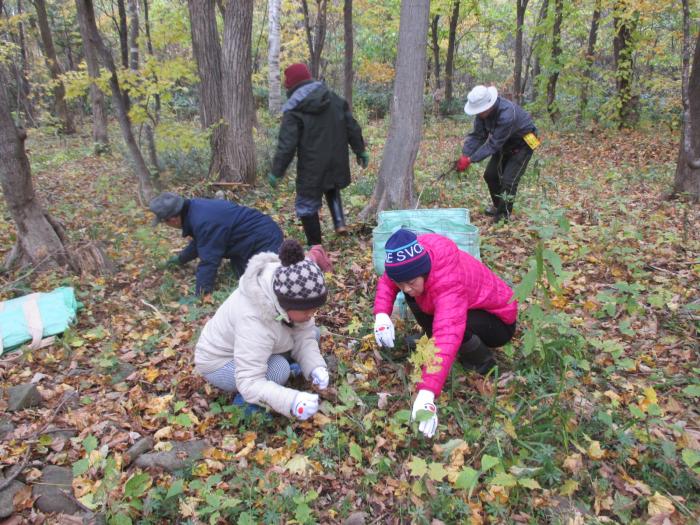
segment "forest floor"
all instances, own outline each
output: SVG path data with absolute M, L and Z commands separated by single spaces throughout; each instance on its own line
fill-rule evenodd
M 467 207 L 480 231 L 482 261 L 516 285 L 522 298 L 519 328 L 513 343 L 498 351 L 499 374 L 484 380 L 456 366 L 438 403 L 440 429 L 433 440 L 425 440 L 407 420 L 411 404 L 410 364 L 402 336 L 394 350 L 377 349 L 372 333 L 372 303 L 376 278 L 372 265 L 372 225 L 355 221 L 373 188 L 386 129 L 382 122 L 364 127 L 373 160 L 365 172 L 353 166 L 355 181 L 343 194 L 352 232 L 343 238 L 334 235 L 325 209 L 323 219 L 327 248 L 335 259 L 328 304 L 318 313 L 322 350 L 334 366 L 320 414 L 306 422 L 247 416 L 193 372 L 193 347 L 200 329 L 237 283 L 223 265 L 217 290 L 207 302 L 193 298 L 194 268 L 164 269 L 162 263 L 185 244 L 176 230 L 150 227 L 151 215 L 135 203 L 135 182 L 120 155 L 94 157 L 88 136 L 62 139 L 31 133 L 28 143 L 37 192 L 51 214 L 63 221 L 71 238 L 101 240 L 118 267 L 114 275 L 98 277 L 26 272 L 0 274 L 0 299 L 71 285 L 83 306 L 76 325 L 49 347 L 5 353 L 0 360 L 0 377 L 5 388 L 34 381 L 43 399 L 40 405 L 1 416 L 0 466 L 8 477 L 21 464 L 12 523 L 40 522 L 48 515 L 35 502 L 46 464 L 71 468 L 73 496 L 82 510 L 105 514 L 109 523 L 573 523 L 696 523 L 700 514 L 700 347 L 700 209 L 682 200 L 663 199 L 672 183 L 678 139 L 661 130 L 616 132 L 596 129 L 547 133 L 522 182 L 513 222 L 492 226 L 482 212 L 488 195 L 478 167 L 434 181 L 456 157 L 467 121 L 431 120 L 426 126 L 415 172 L 421 207 Z M 271 214 L 291 237 L 303 238 L 293 215 L 293 176 L 274 193 L 266 185 L 229 198 Z M 208 440 L 194 463 L 179 468 L 139 467 L 124 456 L 134 442 L 152 436 L 157 452 L 177 451 L 183 441 Z M 188 182 L 163 175 L 166 188 L 187 194 L 212 195 L 214 189 L 199 181 Z M 3 221 L 0 225 L 0 252 L 7 252 L 14 241 L 14 227 L 2 203 Z M 410 322 L 398 322 L 401 335 L 415 330 Z M 7 397 L 1 396 L 0 412 L 7 408 Z

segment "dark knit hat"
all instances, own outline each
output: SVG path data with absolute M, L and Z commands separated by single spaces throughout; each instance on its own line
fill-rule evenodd
M 295 63 L 286 68 L 284 71 L 285 80 L 284 85 L 286 89 L 292 89 L 300 83 L 312 79 L 311 74 L 307 66 L 302 63 Z
M 280 248 L 279 255 L 282 265 L 276 269 L 273 278 L 273 290 L 282 308 L 286 310 L 307 310 L 320 307 L 326 302 L 327 292 L 323 273 L 315 263 L 305 258 L 303 247 L 296 240 L 288 239 L 283 242 Z
M 183 197 L 171 192 L 164 192 L 152 199 L 149 204 L 149 209 L 155 214 L 155 218 L 153 220 L 153 226 L 157 225 L 157 224 L 181 213 L 185 200 Z
M 419 276 L 428 274 L 431 268 L 431 261 L 428 253 L 419 242 L 415 233 L 406 229 L 399 229 L 388 239 L 385 245 L 385 271 L 389 278 L 396 282 L 404 282 L 409 281 Z

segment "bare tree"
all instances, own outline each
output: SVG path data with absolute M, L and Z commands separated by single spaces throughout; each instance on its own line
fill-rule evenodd
M 276 115 L 281 112 L 281 93 L 280 70 L 279 58 L 280 50 L 280 12 L 281 0 L 268 0 L 268 24 L 269 28 L 268 45 L 268 107 L 270 112 Z
M 107 130 L 107 120 L 103 93 L 93 80 L 90 84 L 89 91 L 93 121 L 92 134 L 93 142 L 96 153 L 100 153 L 109 147 L 109 140 Z M 84 17 L 84 11 L 78 9 L 77 16 L 78 23 L 83 43 L 84 52 L 88 73 L 89 79 L 97 79 L 100 75 L 100 69 L 97 50 L 90 43 L 87 22 Z
M 49 215 L 40 203 L 35 193 L 31 176 L 31 170 L 24 146 L 26 134 L 23 130 L 17 128 L 12 118 L 6 88 L 6 76 L 0 69 L 0 136 L 0 156 L 3 160 L 0 164 L 0 181 L 7 206 L 17 228 L 17 241 L 6 261 L 7 267 L 19 264 L 30 264 L 36 266 L 44 266 L 55 264 L 69 267 L 73 270 L 77 270 L 71 254 L 65 247 L 66 240 L 62 228 Z
M 344 97 L 351 111 L 352 110 L 353 84 L 354 72 L 353 67 L 354 46 L 353 23 L 353 0 L 344 0 Z
M 413 168 L 422 136 L 423 108 L 423 94 L 426 69 L 426 41 L 429 23 L 430 0 L 402 0 L 400 18 L 399 41 L 389 130 L 383 154 L 377 183 L 369 203 L 361 213 L 360 217 L 364 219 L 374 215 L 379 210 L 411 207 L 414 201 Z
M 584 77 L 581 88 L 579 112 L 578 119 L 582 120 L 586 112 L 588 104 L 588 91 L 591 80 L 592 70 L 595 54 L 595 49 L 601 13 L 601 0 L 595 0 L 595 4 L 592 16 L 585 59 Z
M 514 99 L 518 104 L 522 104 L 522 96 L 524 88 L 524 84 L 522 80 L 523 46 L 523 32 L 526 10 L 529 0 L 516 0 L 516 28 L 515 51 L 515 57 L 514 74 L 513 87 Z
M 117 0 L 118 12 L 118 31 L 120 47 L 120 53 L 122 65 L 125 69 L 129 67 L 129 58 L 128 35 L 127 15 L 124 0 Z
M 548 80 L 547 87 L 547 109 L 552 121 L 555 122 L 559 119 L 560 111 L 556 102 L 556 88 L 560 70 L 560 57 L 562 52 L 561 45 L 561 29 L 563 14 L 563 0 L 554 0 L 554 22 L 552 28 L 551 61 L 551 69 Z
M 146 205 L 158 193 L 158 186 L 151 176 L 134 136 L 127 108 L 126 99 L 120 87 L 115 64 L 111 52 L 105 45 L 99 33 L 96 25 L 94 8 L 92 0 L 76 0 L 77 8 L 86 21 L 90 44 L 98 50 L 104 65 L 110 73 L 109 80 L 113 103 L 125 143 L 129 152 L 138 184 L 138 193 L 141 204 Z
M 75 133 L 75 127 L 71 113 L 68 108 L 65 98 L 65 88 L 60 78 L 62 71 L 56 53 L 47 16 L 45 0 L 34 0 L 34 4 L 37 14 L 37 18 L 46 61 L 54 85 L 53 89 L 55 114 L 56 113 L 61 122 L 63 132 L 67 134 L 71 134 Z
M 302 0 L 302 7 L 304 18 L 304 25 L 306 33 L 310 59 L 311 73 L 314 78 L 320 78 L 321 58 L 325 41 L 327 22 L 327 0 L 315 0 L 316 6 L 316 16 L 312 27 L 307 0 Z
M 150 123 L 146 124 L 144 130 L 146 137 L 150 161 L 155 170 L 160 173 L 162 169 L 158 158 L 155 140 L 155 134 L 154 129 L 158 126 L 161 109 L 161 105 L 160 94 L 156 91 L 153 96 L 154 100 L 154 108 L 152 113 L 147 103 L 146 107 L 147 113 Z M 149 8 L 148 0 L 143 0 L 144 25 L 146 36 L 147 49 L 149 56 L 154 57 L 154 52 L 150 31 Z M 152 80 L 156 85 L 158 82 L 158 78 L 155 72 L 152 72 Z
M 541 71 L 541 65 L 540 52 L 537 48 L 536 41 L 543 35 L 545 22 L 547 16 L 549 4 L 549 0 L 543 0 L 541 5 L 535 30 L 535 34 L 532 41 L 531 46 L 534 57 L 531 75 L 532 91 L 532 99 L 535 100 L 538 98 L 539 86 L 538 84 Z
M 453 97 L 454 56 L 455 55 L 456 39 L 456 30 L 459 18 L 460 0 L 453 0 L 453 7 L 449 24 L 448 45 L 446 53 L 445 70 L 445 98 L 448 109 L 451 106 Z
M 690 63 L 690 13 L 688 0 L 682 0 L 683 18 L 682 92 L 683 110 L 683 125 L 678 158 L 673 187 L 673 194 L 688 193 L 695 202 L 700 201 L 700 31 L 696 40 L 692 69 L 689 73 Z
M 227 4 L 224 19 L 224 37 L 222 53 L 222 91 L 225 95 L 223 113 L 226 125 L 225 155 L 231 170 L 229 181 L 254 184 L 256 165 L 253 137 L 253 127 L 255 119 L 255 113 L 252 86 L 252 69 L 251 58 L 252 24 L 254 0 L 240 0 Z

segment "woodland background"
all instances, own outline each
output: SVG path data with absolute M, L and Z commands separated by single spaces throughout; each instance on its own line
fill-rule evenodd
M 700 510 L 699 326 L 700 289 L 700 96 L 699 5 L 688 0 L 336 1 L 0 0 L 0 175 L 4 198 L 0 203 L 1 299 L 70 284 L 84 305 L 76 326 L 48 347 L 5 353 L 0 359 L 3 396 L 0 400 L 0 516 L 8 523 L 476 523 L 696 523 Z M 332 298 L 318 316 L 324 354 L 332 366 L 332 384 L 319 415 L 305 423 L 245 416 L 192 372 L 191 355 L 199 330 L 237 283 L 223 267 L 217 291 L 204 301 L 193 296 L 193 268 L 167 269 L 161 264 L 183 245 L 176 231 L 152 230 L 145 202 L 163 188 L 191 196 L 223 196 L 272 214 L 289 236 L 302 238 L 293 213 L 293 168 L 277 192 L 263 184 L 275 146 L 281 101 L 280 70 L 298 60 L 308 62 L 315 75 L 351 102 L 373 158 L 367 171 L 353 167 L 354 182 L 344 193 L 352 234 L 324 237 L 337 267 L 328 278 Z M 434 441 L 423 440 L 408 421 L 412 366 L 402 339 L 394 352 L 376 348 L 371 330 L 374 277 L 371 261 L 371 232 L 378 209 L 417 207 L 467 207 L 480 230 L 482 259 L 514 284 L 522 304 L 518 335 L 499 355 L 499 376 L 484 381 L 457 369 L 439 402 L 441 429 Z M 491 83 L 532 112 L 544 140 L 522 181 L 513 222 L 494 227 L 480 214 L 487 194 L 478 165 L 462 176 L 449 171 L 472 124 L 462 111 L 467 91 L 477 83 Z M 13 408 L 8 391 L 23 384 L 36 390 L 35 402 Z

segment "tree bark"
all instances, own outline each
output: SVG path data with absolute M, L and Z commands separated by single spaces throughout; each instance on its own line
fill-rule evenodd
M 223 180 L 254 184 L 256 164 L 253 137 L 253 127 L 255 115 L 251 76 L 252 72 L 251 55 L 252 24 L 254 0 L 240 0 L 227 4 L 224 25 L 224 42 L 222 52 L 222 91 L 225 95 L 223 110 L 226 127 L 225 156 L 231 168 L 230 178 Z
M 129 152 L 138 184 L 138 195 L 142 205 L 146 205 L 158 193 L 158 187 L 149 172 L 133 133 L 126 103 L 126 98 L 122 92 L 118 80 L 116 67 L 110 50 L 104 44 L 96 26 L 94 7 L 92 0 L 76 0 L 76 5 L 79 12 L 82 10 L 84 18 L 87 23 L 90 45 L 97 49 L 105 66 L 111 75 L 109 80 L 113 103 L 120 126 L 123 137 Z
M 523 91 L 522 74 L 523 50 L 523 31 L 526 11 L 528 0 L 516 0 L 516 27 L 515 50 L 515 57 L 514 74 L 513 87 L 514 99 L 518 104 L 522 104 L 522 95 Z
M 128 30 L 126 9 L 124 0 L 117 0 L 119 24 L 118 25 L 118 30 L 120 46 L 120 54 L 123 68 L 128 68 L 129 64 Z
M 327 24 L 327 0 L 315 0 L 316 6 L 316 17 L 312 28 L 307 0 L 302 0 L 302 7 L 304 18 L 304 25 L 306 33 L 310 59 L 310 68 L 312 77 L 318 79 L 320 71 L 321 58 L 325 40 Z
M 0 181 L 8 209 L 16 225 L 17 230 L 16 261 L 28 262 L 34 266 L 42 267 L 56 264 L 69 267 L 73 271 L 77 270 L 70 253 L 66 248 L 60 234 L 54 227 L 55 223 L 43 208 L 35 193 L 31 176 L 31 170 L 24 146 L 26 135 L 23 130 L 19 130 L 12 119 L 6 87 L 6 76 L 0 70 L 0 136 L 0 176 Z
M 682 94 L 683 110 L 683 126 L 673 187 L 673 194 L 688 193 L 695 202 L 700 201 L 700 31 L 696 41 L 692 69 L 689 73 L 690 63 L 690 13 L 688 0 L 682 0 L 683 16 Z
M 538 98 L 539 86 L 538 87 L 539 76 L 541 72 L 541 67 L 540 52 L 537 50 L 533 51 L 535 56 L 533 64 L 531 76 L 532 82 L 532 97 L 534 101 Z M 549 2 L 548 0 L 543 0 L 538 17 L 538 21 L 536 27 L 536 36 L 540 36 L 543 32 L 543 23 L 547 17 Z M 534 36 L 533 38 L 532 47 L 536 47 Z
M 71 134 L 75 133 L 75 127 L 71 113 L 68 108 L 65 98 L 65 87 L 59 77 L 62 73 L 60 65 L 58 61 L 48 20 L 45 0 L 34 0 L 38 23 L 46 61 L 51 77 L 54 83 L 53 91 L 55 112 L 61 122 L 62 128 L 62 132 L 66 134 Z
M 451 107 L 453 99 L 454 58 L 456 41 L 456 30 L 459 18 L 460 0 L 454 0 L 452 12 L 449 24 L 448 47 L 446 52 L 445 71 L 445 97 L 447 108 Z
M 281 0 L 268 0 L 268 23 L 269 27 L 268 48 L 268 110 L 274 115 L 278 115 L 281 111 L 281 92 L 280 69 L 279 59 L 280 49 L 280 14 Z
M 145 127 L 145 131 L 149 155 L 150 163 L 159 175 L 163 171 L 159 161 L 157 151 L 155 139 L 155 129 L 158 125 L 161 111 L 161 102 L 159 93 L 156 91 L 154 94 L 154 108 L 153 112 L 147 111 L 150 122 Z M 147 48 L 149 56 L 154 57 L 154 51 L 152 43 L 150 30 L 149 9 L 148 0 L 143 0 L 144 25 L 146 37 Z M 157 84 L 159 79 L 154 71 L 152 77 L 153 81 Z
M 109 141 L 107 129 L 107 120 L 103 93 L 94 81 L 90 83 L 89 91 L 93 121 L 92 132 L 93 143 L 95 152 L 99 154 L 105 151 L 109 148 Z M 100 70 L 97 50 L 92 46 L 90 41 L 87 22 L 84 17 L 84 10 L 78 10 L 77 14 L 77 18 L 82 39 L 88 74 L 91 79 L 97 79 L 100 75 Z
M 228 163 L 225 154 L 226 131 L 223 122 L 222 55 L 216 20 L 216 7 L 213 0 L 188 0 L 193 48 L 193 52 L 197 65 L 200 82 L 200 115 L 203 128 L 210 130 L 211 157 L 208 177 L 212 179 L 233 180 L 234 176 L 231 167 Z
M 592 16 L 585 59 L 585 63 L 584 76 L 581 90 L 578 120 L 581 122 L 585 115 L 588 103 L 588 91 L 591 80 L 592 72 L 592 68 L 595 56 L 595 49 L 601 13 L 601 0 L 596 0 Z
M 422 136 L 424 82 L 426 70 L 426 40 L 429 23 L 430 0 L 402 0 L 401 8 L 398 51 L 389 131 L 383 154 L 377 183 L 369 203 L 361 213 L 362 220 L 373 216 L 380 210 L 412 207 L 414 202 L 413 168 Z
M 440 62 L 439 36 L 438 33 L 440 15 L 434 15 L 432 19 L 431 28 L 431 38 L 433 59 L 434 79 L 434 89 L 438 89 L 441 87 L 440 76 L 441 71 Z
M 634 126 L 637 120 L 636 105 L 632 92 L 633 68 L 633 53 L 632 34 L 636 24 L 634 18 L 634 9 L 629 6 L 629 0 L 621 0 L 615 3 L 613 16 L 614 28 L 613 53 L 616 70 L 615 75 L 616 80 L 617 98 L 618 120 L 620 128 L 629 128 Z
M 28 78 L 29 68 L 24 27 L 24 22 L 21 16 L 23 12 L 22 0 L 17 0 L 17 7 L 20 18 L 18 25 L 18 32 L 20 56 L 20 62 L 19 67 L 16 67 L 19 101 L 18 105 L 24 110 L 25 118 L 32 126 L 36 125 L 34 108 L 30 98 L 31 88 Z
M 561 66 L 560 61 L 560 57 L 562 52 L 561 45 L 561 29 L 563 14 L 563 0 L 554 0 L 554 21 L 552 30 L 551 67 L 552 69 L 548 78 L 547 91 L 547 109 L 551 119 L 555 124 L 558 120 L 560 115 L 560 111 L 556 102 L 556 87 Z
M 344 97 L 352 111 L 352 107 L 354 72 L 353 66 L 354 50 L 353 19 L 353 0 L 344 0 L 344 90 Z

